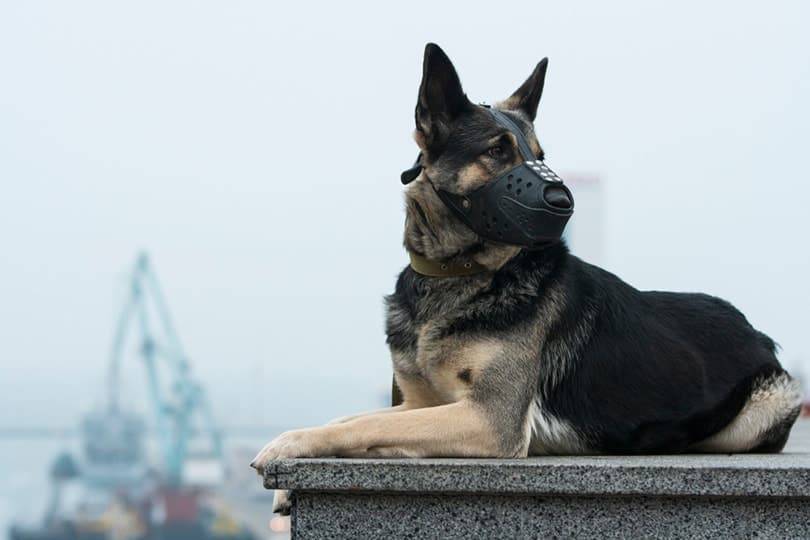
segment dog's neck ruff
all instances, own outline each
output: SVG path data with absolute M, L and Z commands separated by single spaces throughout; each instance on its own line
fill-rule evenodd
M 424 276 L 433 277 L 463 277 L 483 273 L 491 270 L 471 259 L 456 259 L 444 262 L 434 261 L 428 259 L 409 250 L 410 263 L 410 267 L 417 273 Z

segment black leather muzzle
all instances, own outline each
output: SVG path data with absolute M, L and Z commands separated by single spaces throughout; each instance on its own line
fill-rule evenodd
M 483 186 L 466 194 L 456 194 L 433 186 L 441 200 L 456 216 L 481 237 L 494 242 L 530 248 L 538 248 L 560 239 L 564 229 L 574 210 L 573 195 L 557 175 L 534 155 L 523 132 L 507 114 L 495 109 L 489 109 L 497 123 L 515 135 L 523 162 L 489 181 Z M 420 154 L 414 167 L 402 173 L 401 180 L 404 185 L 418 178 L 422 168 Z

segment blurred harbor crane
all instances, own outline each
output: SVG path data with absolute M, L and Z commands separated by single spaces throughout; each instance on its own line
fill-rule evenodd
M 255 540 L 255 535 L 235 518 L 228 505 L 217 494 L 226 465 L 221 434 L 216 425 L 204 390 L 194 378 L 171 319 L 164 297 L 147 255 L 141 253 L 127 279 L 126 297 L 115 327 L 109 363 L 105 404 L 82 418 L 80 434 L 82 452 L 77 460 L 67 452 L 58 456 L 51 469 L 52 495 L 41 526 L 32 527 L 12 526 L 9 533 L 10 540 L 167 540 Z M 160 457 L 155 464 L 147 459 L 145 449 L 146 421 L 121 399 L 121 374 L 132 343 L 140 354 L 147 376 L 148 398 L 152 412 Z
M 170 485 L 180 485 L 183 480 L 183 470 L 189 456 L 189 443 L 192 438 L 201 436 L 209 440 L 212 454 L 224 468 L 225 463 L 221 434 L 215 424 L 204 389 L 192 377 L 189 363 L 176 332 L 158 281 L 146 253 L 140 253 L 129 278 L 129 291 L 117 323 L 111 352 L 108 383 L 108 405 L 110 413 L 115 414 L 120 410 L 120 376 L 125 344 L 130 333 L 136 334 L 147 375 L 148 389 L 164 467 L 165 480 Z

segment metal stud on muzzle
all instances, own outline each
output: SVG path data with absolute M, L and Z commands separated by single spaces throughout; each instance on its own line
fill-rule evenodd
M 536 159 L 522 130 L 504 113 L 495 109 L 489 109 L 498 124 L 513 133 L 516 137 L 523 162 L 490 181 L 483 186 L 467 194 L 455 194 L 433 186 L 442 201 L 455 215 L 481 237 L 494 242 L 530 248 L 538 248 L 560 239 L 564 229 L 574 210 L 573 195 L 557 175 L 541 161 Z M 402 173 L 401 178 L 403 184 L 407 184 L 416 179 L 421 171 L 421 153 L 414 167 Z

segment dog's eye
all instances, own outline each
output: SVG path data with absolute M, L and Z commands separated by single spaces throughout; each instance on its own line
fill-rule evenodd
M 500 145 L 494 145 L 487 150 L 487 155 L 495 159 L 499 159 L 503 157 L 504 153 L 504 148 Z

